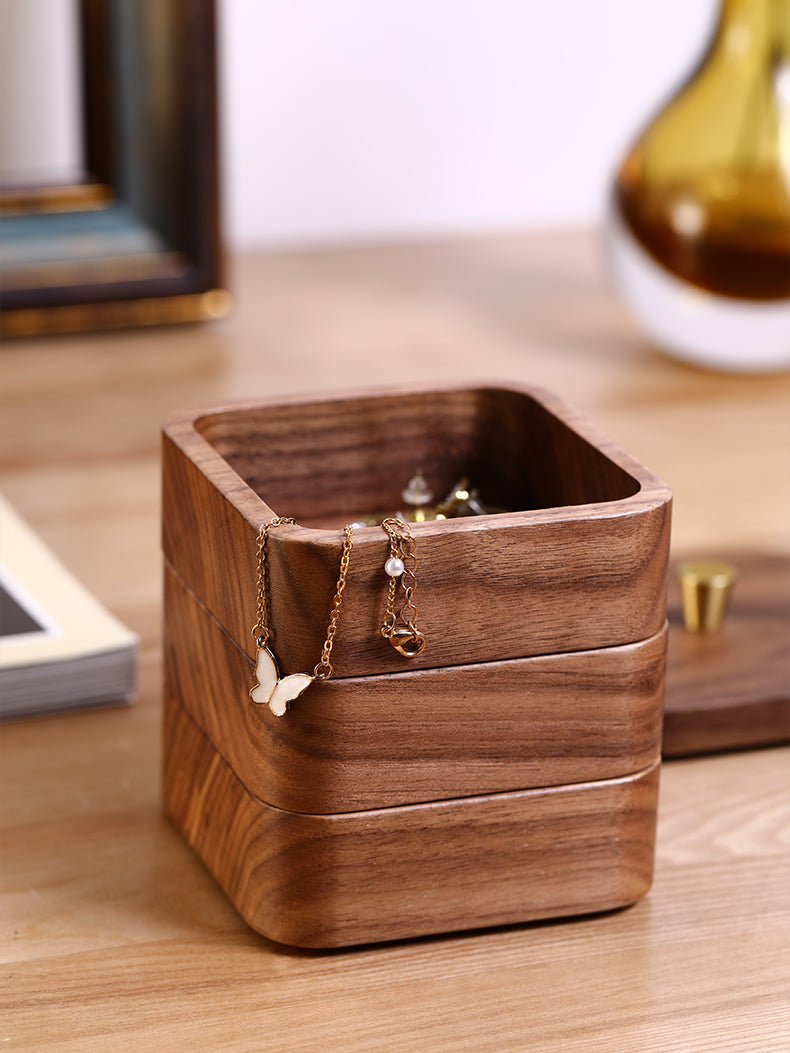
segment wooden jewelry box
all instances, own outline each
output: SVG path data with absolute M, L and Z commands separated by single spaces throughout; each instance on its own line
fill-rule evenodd
M 543 391 L 510 387 L 481 387 L 221 405 L 172 415 L 163 428 L 163 543 L 165 562 L 164 800 L 166 810 L 252 927 L 275 941 L 306 947 L 331 947 L 606 910 L 632 903 L 648 890 L 652 877 L 666 643 L 665 596 L 671 498 L 668 486 Z M 418 466 L 440 495 L 464 476 L 475 480 L 485 501 L 514 511 L 411 525 L 418 561 L 416 602 L 427 645 L 417 657 L 403 658 L 380 634 L 386 591 L 387 534 L 378 526 L 355 529 L 330 679 L 312 683 L 281 717 L 249 698 L 255 680 L 256 558 L 259 527 L 278 515 L 298 522 L 271 531 L 267 540 L 269 624 L 281 675 L 312 670 L 321 653 L 338 577 L 344 525 L 371 511 L 401 508 L 401 491 Z

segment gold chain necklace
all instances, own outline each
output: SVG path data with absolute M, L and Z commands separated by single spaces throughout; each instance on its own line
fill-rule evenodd
M 381 525 L 388 535 L 390 543 L 390 554 L 384 566 L 385 572 L 390 576 L 385 617 L 380 633 L 404 657 L 416 657 L 424 649 L 426 641 L 424 634 L 416 628 L 415 623 L 418 612 L 412 598 L 417 586 L 416 574 L 417 562 L 415 551 L 415 542 L 407 522 L 393 517 L 383 519 Z M 399 611 L 395 613 L 395 599 L 399 581 L 404 594 L 404 601 Z
M 284 525 L 296 525 L 294 518 L 276 517 L 260 527 L 257 542 L 257 619 L 252 631 L 257 647 L 256 672 L 257 682 L 249 694 L 256 703 L 267 703 L 274 714 L 278 716 L 284 715 L 290 702 L 302 694 L 314 680 L 325 680 L 332 676 L 333 669 L 330 659 L 341 610 L 351 552 L 353 527 L 348 524 L 344 529 L 344 541 L 336 590 L 321 657 L 312 674 L 296 673 L 280 678 L 276 657 L 267 643 L 271 633 L 267 623 L 267 608 L 266 542 L 271 528 Z
M 251 632 L 257 646 L 256 667 L 256 683 L 249 693 L 254 702 L 268 705 L 274 715 L 283 716 L 291 702 L 298 697 L 316 680 L 328 680 L 333 674 L 331 655 L 340 616 L 353 542 L 353 525 L 344 526 L 344 539 L 335 594 L 321 656 L 312 673 L 294 673 L 280 678 L 277 660 L 268 642 L 270 638 L 266 549 L 269 532 L 274 527 L 297 524 L 293 518 L 276 517 L 259 528 L 257 540 L 257 618 Z M 415 543 L 407 523 L 395 518 L 388 518 L 381 524 L 389 539 L 389 555 L 384 568 L 390 579 L 384 620 L 380 632 L 403 657 L 412 658 L 420 654 L 426 644 L 425 635 L 414 626 L 418 611 L 412 598 L 417 585 Z M 404 601 L 399 611 L 394 610 L 399 580 L 404 594 Z

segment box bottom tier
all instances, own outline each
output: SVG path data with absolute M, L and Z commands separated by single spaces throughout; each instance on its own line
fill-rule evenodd
M 364 811 L 317 815 L 281 810 L 253 797 L 197 725 L 176 701 L 166 696 L 164 728 L 164 801 L 167 812 L 251 927 L 274 941 L 301 947 L 328 948 L 603 911 L 632 904 L 647 892 L 652 881 L 659 764 L 622 778 Z

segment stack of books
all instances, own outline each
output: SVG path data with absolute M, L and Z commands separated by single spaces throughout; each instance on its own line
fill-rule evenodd
M 119 622 L 69 573 L 8 503 L 0 496 L 0 717 L 6 718 L 113 702 L 129 702 L 133 698 L 138 637 Z

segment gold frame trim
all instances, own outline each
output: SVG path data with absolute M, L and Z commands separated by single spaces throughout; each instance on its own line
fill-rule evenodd
M 202 293 L 112 301 L 88 304 L 73 304 L 43 308 L 34 308 L 5 311 L 2 316 L 3 337 L 21 337 L 80 332 L 89 329 L 117 329 L 131 327 L 143 327 L 219 319 L 228 314 L 232 306 L 232 297 L 227 290 L 217 288 Z

